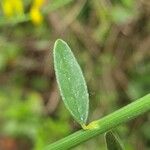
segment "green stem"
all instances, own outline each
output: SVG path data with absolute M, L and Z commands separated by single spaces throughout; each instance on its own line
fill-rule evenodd
M 128 105 L 106 116 L 99 120 L 95 121 L 94 122 L 95 125 L 95 122 L 97 127 L 92 129 L 84 130 L 83 129 L 72 134 L 47 146 L 45 149 L 46 150 L 66 150 L 72 148 L 81 143 L 88 140 L 93 137 L 99 134 L 105 133 L 107 131 L 118 126 L 119 125 L 128 121 L 148 111 L 150 111 L 150 94 L 147 95 Z

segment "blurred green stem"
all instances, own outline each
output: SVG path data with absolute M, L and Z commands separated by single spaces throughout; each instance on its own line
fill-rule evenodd
M 92 129 L 84 130 L 83 129 L 72 134 L 47 146 L 45 149 L 46 150 L 66 150 L 72 148 L 77 145 L 78 145 L 83 142 L 88 140 L 93 137 L 99 134 L 105 133 L 107 131 L 118 126 L 119 125 L 128 121 L 148 111 L 150 111 L 150 94 L 147 95 L 118 110 L 106 116 L 99 120 L 95 121 L 94 120 L 94 125 L 96 122 L 97 126 L 97 127 Z

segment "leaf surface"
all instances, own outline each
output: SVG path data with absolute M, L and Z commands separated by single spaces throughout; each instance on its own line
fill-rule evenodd
M 58 39 L 55 43 L 54 50 L 54 67 L 57 81 L 60 92 L 63 100 L 67 108 L 70 112 L 74 118 L 78 123 L 82 125 L 86 124 L 87 116 L 88 118 L 89 102 L 89 97 L 85 80 L 80 67 L 75 58 L 70 48 L 67 44 L 67 43 L 62 40 Z
M 123 147 L 122 143 L 118 136 L 113 133 L 112 131 L 108 131 L 107 133 L 106 131 L 105 137 L 107 148 L 107 150 L 124 150 Z

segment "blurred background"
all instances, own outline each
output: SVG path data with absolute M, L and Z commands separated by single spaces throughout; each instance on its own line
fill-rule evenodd
M 80 127 L 72 118 L 62 102 L 57 87 L 53 66 L 53 59 L 52 54 L 54 42 L 57 38 L 61 38 L 69 44 L 78 61 L 81 66 L 87 82 L 90 98 L 90 109 L 89 122 L 104 116 L 147 94 L 150 90 L 150 0 L 1 0 L 0 3 L 0 150 L 42 150 L 44 146 L 68 135 L 80 129 Z M 125 146 L 126 150 L 150 150 L 150 114 L 145 114 L 127 123 L 116 128 L 117 133 L 119 134 Z M 74 150 L 106 150 L 103 134 L 73 149 Z

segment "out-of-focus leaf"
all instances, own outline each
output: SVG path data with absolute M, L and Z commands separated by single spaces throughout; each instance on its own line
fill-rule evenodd
M 62 98 L 67 108 L 70 112 L 74 118 L 79 124 L 84 125 L 86 122 L 88 116 L 89 102 L 89 97 L 86 84 L 80 67 L 76 60 L 67 43 L 59 39 L 55 42 L 54 51 L 54 64 L 56 75 L 57 81 L 60 91 Z
M 107 148 L 107 150 L 123 150 L 123 147 L 121 142 L 119 138 L 119 137 L 116 136 L 112 131 L 108 131 L 107 133 L 106 131 L 105 137 Z
M 134 13 L 130 10 L 126 9 L 125 8 L 120 6 L 115 6 L 117 7 L 113 7 L 111 14 L 112 21 L 114 21 L 116 23 L 123 23 L 132 18 L 133 14 Z
M 133 6 L 134 2 L 134 0 L 121 0 L 122 4 L 127 7 L 131 8 Z
M 74 0 L 57 0 L 50 2 L 46 7 L 45 5 L 44 11 L 45 13 L 59 9 L 61 7 L 62 7 L 67 4 L 73 1 Z

